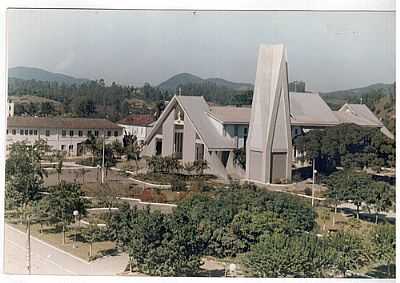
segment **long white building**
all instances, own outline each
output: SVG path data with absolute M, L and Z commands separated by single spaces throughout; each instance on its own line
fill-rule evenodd
M 68 156 L 77 156 L 85 154 L 84 144 L 90 134 L 99 138 L 105 137 L 106 144 L 116 140 L 122 142 L 123 134 L 123 128 L 108 120 L 104 119 L 71 118 L 49 117 L 39 117 L 13 116 L 7 118 L 7 145 L 17 142 L 25 141 L 29 144 L 33 144 L 37 140 L 42 139 L 46 140 L 48 145 L 54 150 L 61 150 L 67 153 Z

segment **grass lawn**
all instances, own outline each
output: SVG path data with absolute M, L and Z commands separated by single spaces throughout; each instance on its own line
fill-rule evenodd
M 328 208 L 324 207 L 316 207 L 315 210 L 317 214 L 316 221 L 320 228 L 320 233 L 326 233 L 330 230 L 338 231 L 349 230 L 356 232 L 362 235 L 368 232 L 376 225 L 372 223 L 364 220 L 358 220 L 351 214 L 341 212 L 338 208 L 338 213 L 334 213 L 333 209 Z M 335 224 L 333 227 L 333 216 L 335 216 Z M 325 225 L 325 232 L 323 229 Z
M 53 227 L 43 226 L 43 233 L 40 233 L 40 224 L 31 224 L 31 235 L 53 246 L 65 251 L 78 257 L 84 260 L 89 261 L 89 248 L 90 244 L 79 241 L 79 233 L 78 236 L 77 247 L 73 248 L 74 231 L 70 228 L 66 233 L 66 241 L 65 245 L 62 245 L 62 232 L 56 232 Z M 100 257 L 112 253 L 116 253 L 115 244 L 109 241 L 103 242 L 97 242 L 93 244 L 93 257 Z M 26 233 L 26 228 L 25 224 L 15 224 L 15 223 L 8 222 L 14 227 Z
M 136 162 L 133 160 L 129 160 L 118 162 L 116 163 L 115 167 L 123 170 L 134 171 L 142 169 L 146 167 L 146 161 L 142 158 Z

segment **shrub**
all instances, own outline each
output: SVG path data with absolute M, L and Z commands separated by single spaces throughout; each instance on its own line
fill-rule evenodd
M 171 181 L 171 190 L 174 191 L 185 191 L 187 190 L 186 186 L 186 182 L 184 181 L 182 177 L 178 176 L 174 176 L 174 177 Z
M 304 194 L 308 196 L 311 196 L 312 194 L 312 189 L 310 187 L 306 187 L 304 190 Z

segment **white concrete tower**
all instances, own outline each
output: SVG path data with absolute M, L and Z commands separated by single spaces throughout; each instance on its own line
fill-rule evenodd
M 249 181 L 262 184 L 279 183 L 291 182 L 291 152 L 292 148 L 291 139 L 287 67 L 286 50 L 282 43 L 278 45 L 261 45 L 259 49 L 256 76 L 249 129 L 249 133 L 246 152 L 246 176 Z

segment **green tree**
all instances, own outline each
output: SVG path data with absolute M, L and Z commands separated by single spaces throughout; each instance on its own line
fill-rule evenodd
M 43 186 L 43 177 L 47 174 L 40 164 L 46 149 L 46 145 L 42 140 L 32 145 L 29 145 L 23 142 L 18 142 L 9 146 L 9 156 L 6 161 L 6 191 L 5 196 L 7 208 L 20 207 L 23 209 L 33 201 L 38 199 L 39 193 Z
M 343 171 L 338 171 L 330 175 L 325 181 L 329 189 L 327 193 L 328 197 L 331 199 L 335 206 L 335 215 L 336 213 L 338 204 L 344 201 L 352 201 L 356 206 L 356 216 L 359 220 L 359 213 L 362 203 L 367 201 L 369 197 L 370 188 L 373 184 L 373 180 L 370 176 L 363 172 L 357 172 L 349 170 L 345 170 Z
M 360 237 L 353 233 L 338 232 L 332 235 L 332 234 L 328 236 L 328 243 L 331 251 L 330 255 L 331 266 L 336 270 L 342 273 L 345 278 L 347 271 L 351 270 L 355 270 L 363 266 L 368 263 L 368 256 L 366 255 L 362 240 Z
M 83 197 L 84 195 L 80 188 L 80 185 L 76 183 L 67 183 L 62 181 L 56 186 L 49 188 L 49 194 L 45 196 L 47 206 L 46 210 L 50 218 L 51 223 L 57 224 L 61 224 L 63 233 L 62 244 L 65 244 L 65 237 L 66 227 L 72 222 L 74 218 L 73 213 L 74 209 L 78 211 L 80 215 L 85 215 L 86 211 L 87 201 Z
M 322 277 L 324 271 L 327 267 L 329 263 L 324 241 L 319 240 L 316 236 L 308 234 L 306 235 L 290 236 L 279 233 L 267 234 L 262 237 L 261 241 L 253 246 L 251 252 L 244 258 L 243 262 L 247 267 L 252 275 L 259 277 Z
M 367 197 L 366 201 L 369 208 L 373 207 L 375 211 L 375 222 L 377 225 L 379 218 L 379 213 L 388 211 L 393 205 L 395 201 L 395 189 L 387 183 L 383 182 L 373 182 L 370 187 Z
M 92 223 L 90 223 L 88 227 L 84 229 L 82 229 L 80 234 L 83 239 L 84 242 L 89 243 L 89 262 L 94 257 L 93 252 L 93 244 L 96 242 L 103 241 L 104 239 L 104 235 L 105 231 L 96 224 Z
M 377 225 L 373 231 L 371 231 L 371 236 L 373 247 L 374 254 L 377 260 L 386 263 L 387 269 L 389 276 L 392 276 L 391 264 L 395 264 L 396 250 L 396 245 L 395 226 L 390 224 L 386 224 L 384 225 Z
M 342 166 L 346 168 L 355 168 L 373 167 L 390 166 L 394 156 L 394 151 L 395 145 L 394 141 L 384 136 L 379 129 L 373 128 L 365 128 L 354 125 L 345 124 L 317 131 L 310 131 L 303 135 L 295 137 L 294 142 L 297 149 L 305 153 L 305 159 L 310 160 L 315 160 L 317 171 L 331 173 L 337 166 Z
M 53 104 L 49 102 L 44 102 L 40 104 L 40 111 L 41 115 L 46 116 L 52 115 L 56 111 Z
M 116 157 L 121 158 L 121 156 L 124 152 L 124 150 L 123 146 L 121 142 L 117 140 L 114 140 L 111 145 L 112 150 L 115 156 L 118 156 Z
M 101 205 L 107 208 L 108 208 L 108 216 L 110 219 L 112 215 L 112 211 L 111 208 L 117 203 L 118 199 L 117 200 L 118 192 L 118 188 L 107 182 L 101 184 L 96 188 L 98 188 L 97 193 L 97 197 Z
M 96 110 L 96 105 L 94 100 L 88 97 L 77 97 L 73 102 L 74 107 L 73 105 L 74 113 L 79 117 L 93 117 L 93 115 L 97 113 Z

